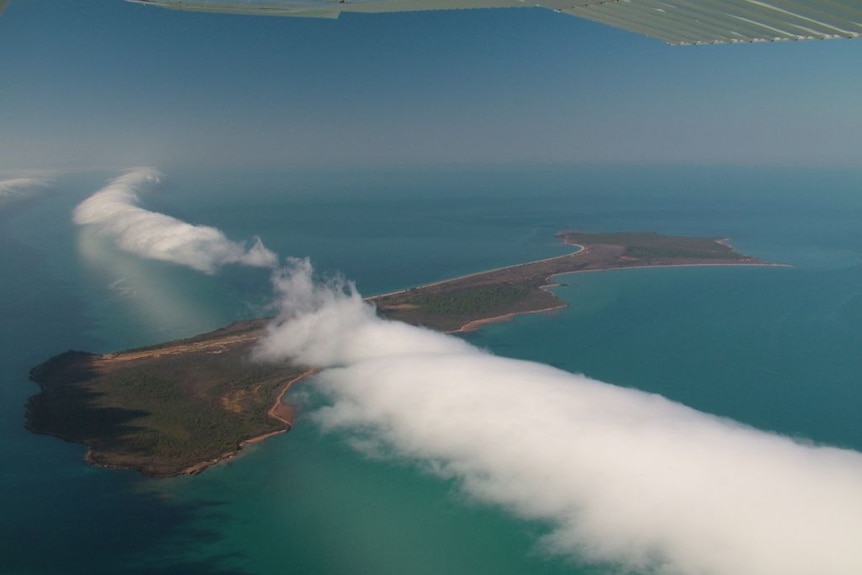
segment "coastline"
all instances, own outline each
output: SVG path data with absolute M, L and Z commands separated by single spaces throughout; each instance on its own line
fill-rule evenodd
M 292 429 L 295 412 L 293 407 L 283 401 L 286 394 L 294 385 L 318 373 L 320 369 L 312 368 L 285 382 L 267 412 L 267 416 L 284 424 L 285 428 L 254 436 L 240 442 L 235 449 L 213 458 L 189 466 L 172 475 L 166 476 L 149 474 L 153 477 L 173 477 L 183 475 L 196 475 L 211 467 L 235 458 L 240 455 L 245 446 L 260 443 L 272 437 L 286 433 Z M 652 268 L 741 266 L 772 267 L 793 267 L 787 264 L 779 264 L 763 262 L 724 262 L 720 263 L 672 263 L 657 265 L 646 264 L 571 271 L 554 274 L 548 279 L 564 275 L 620 270 Z M 456 329 L 444 332 L 453 335 L 475 331 L 487 325 L 509 321 L 519 316 L 549 312 L 567 307 L 567 303 L 557 297 L 558 304 L 540 309 L 508 313 L 466 322 Z M 91 448 L 88 448 L 84 459 L 90 464 L 109 469 L 128 469 L 121 466 L 115 466 L 93 460 Z M 572 253 L 545 259 L 540 261 L 552 261 L 560 258 L 587 252 L 588 248 L 581 246 L 581 250 Z M 462 278 L 459 277 L 417 287 L 420 288 L 437 285 Z M 375 298 L 410 291 L 403 290 L 396 292 L 372 296 L 366 299 L 371 301 Z M 561 285 L 551 282 L 539 288 L 543 290 Z M 461 277 L 474 277 L 487 272 L 480 272 Z M 491 271 L 518 266 L 508 266 Z
M 551 262 L 583 253 L 588 253 L 589 249 L 585 246 L 563 240 L 562 244 L 581 248 L 579 250 L 538 260 L 505 266 L 436 281 L 390 292 L 375 295 L 364 298 L 367 301 L 408 293 L 413 290 L 420 290 L 478 277 L 494 273 L 531 265 Z
M 266 319 L 243 320 L 208 333 L 158 345 L 105 354 L 70 351 L 54 356 L 31 370 L 31 377 L 43 390 L 28 401 L 27 428 L 87 446 L 86 462 L 111 469 L 135 469 L 146 476 L 157 478 L 193 475 L 238 455 L 244 447 L 291 430 L 296 411 L 284 398 L 293 385 L 319 372 L 316 368 L 302 370 L 290 364 L 257 368 L 252 376 L 241 358 L 265 332 Z M 578 250 L 555 256 L 474 273 L 364 298 L 386 319 L 418 325 L 446 334 L 463 334 L 522 315 L 553 312 L 569 305 L 549 289 L 561 284 L 554 279 L 564 275 L 622 269 L 731 266 L 788 267 L 735 252 L 727 239 L 659 235 L 651 232 L 598 234 L 569 231 L 556 234 L 562 244 Z M 176 442 L 174 429 L 185 429 L 188 444 L 183 450 L 169 449 L 137 456 L 138 443 L 157 436 Z M 125 422 L 147 412 L 158 414 L 155 423 L 129 434 L 123 426 Z M 122 382 L 129 380 L 151 384 L 172 401 L 165 403 L 153 402 L 152 386 L 138 386 L 142 391 L 129 394 Z M 223 433 L 215 437 L 194 421 L 208 420 Z M 254 414 L 257 423 L 248 427 L 236 414 Z M 92 397 L 107 397 L 104 408 L 93 406 Z M 104 437 L 120 439 L 106 448 Z
M 237 457 L 246 446 L 262 442 L 271 437 L 283 434 L 292 429 L 294 411 L 292 407 L 283 402 L 283 398 L 293 385 L 308 377 L 315 375 L 320 370 L 313 368 L 285 382 L 267 413 L 269 417 L 281 422 L 286 426 L 286 428 L 265 433 L 246 439 L 239 443 L 236 449 L 214 458 L 187 467 L 179 471 L 176 475 L 194 475 L 202 472 L 208 468 Z
M 562 272 L 551 276 L 553 278 L 560 276 L 599 272 L 653 268 L 698 267 L 778 267 L 789 268 L 793 265 L 764 262 L 729 262 L 727 263 L 686 263 L 653 265 L 649 264 L 620 267 L 613 267 Z M 449 334 L 467 333 L 478 330 L 485 325 L 509 321 L 518 316 L 543 313 L 569 307 L 566 302 L 558 299 L 560 304 L 545 308 L 527 311 L 509 313 L 482 319 L 468 321 L 457 329 L 445 332 Z M 550 283 L 539 288 L 544 290 L 560 286 L 560 283 Z
M 491 317 L 485 319 L 473 320 L 466 323 L 456 330 L 445 332 L 451 334 L 467 333 L 478 330 L 485 325 L 509 321 L 518 316 L 548 312 L 567 307 L 566 303 L 561 301 L 559 305 L 542 309 L 520 312 L 514 312 L 507 314 Z
M 291 430 L 293 423 L 294 408 L 283 401 L 284 395 L 296 384 L 307 378 L 319 373 L 319 369 L 313 368 L 286 382 L 278 394 L 273 404 L 267 412 L 268 416 L 285 424 L 287 428 L 262 434 L 242 441 L 235 450 L 213 459 L 190 466 L 181 471 L 176 475 L 193 475 L 201 472 L 210 467 L 238 456 L 245 446 L 262 442 L 271 437 L 283 434 Z M 611 267 L 599 269 L 580 270 L 555 274 L 551 277 L 574 274 L 649 268 L 750 266 L 755 267 L 793 267 L 788 264 L 781 264 L 762 262 L 753 263 L 741 262 L 730 262 L 726 263 L 688 263 L 653 265 L 648 264 L 623 267 Z M 475 331 L 487 325 L 509 321 L 519 316 L 550 312 L 568 307 L 567 303 L 559 299 L 559 305 L 539 309 L 505 314 L 466 322 L 459 328 L 444 333 L 455 335 Z M 540 287 L 544 290 L 559 286 L 559 283 L 550 283 Z M 402 291 L 370 296 L 368 300 L 386 295 L 402 293 Z M 541 261 L 546 261 L 581 253 L 579 251 L 563 256 L 557 256 Z M 427 285 L 437 285 L 445 282 L 435 282 Z M 472 277 L 485 272 L 478 274 L 472 274 L 463 277 Z M 583 252 L 587 249 L 582 247 Z

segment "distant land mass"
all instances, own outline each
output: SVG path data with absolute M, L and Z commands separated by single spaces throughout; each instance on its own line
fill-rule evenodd
M 291 429 L 293 409 L 282 400 L 291 384 L 314 372 L 298 365 L 253 362 L 249 355 L 257 340 L 264 335 L 269 318 L 238 322 L 208 333 L 155 346 L 100 355 L 79 351 L 64 352 L 31 369 L 30 378 L 39 384 L 40 392 L 29 399 L 26 410 L 27 429 L 87 446 L 86 461 L 99 466 L 134 469 L 153 478 L 195 473 L 237 454 L 244 445 Z M 641 267 L 708 265 L 773 265 L 736 252 L 725 239 L 672 236 L 649 233 L 592 233 L 566 231 L 555 234 L 565 244 L 580 248 L 574 253 L 482 272 L 369 298 L 383 317 L 447 332 L 461 332 L 520 314 L 563 308 L 565 304 L 548 290 L 554 276 L 567 273 Z

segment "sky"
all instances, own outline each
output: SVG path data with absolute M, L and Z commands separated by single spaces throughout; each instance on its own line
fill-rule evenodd
M 26 170 L 154 165 L 162 169 L 224 167 L 247 168 L 464 165 L 469 164 L 708 164 L 862 166 L 862 76 L 854 72 L 862 58 L 862 39 L 726 46 L 680 47 L 542 9 L 509 9 L 342 16 L 337 20 L 274 18 L 174 12 L 112 0 L 12 0 L 0 21 L 0 170 L 14 174 Z

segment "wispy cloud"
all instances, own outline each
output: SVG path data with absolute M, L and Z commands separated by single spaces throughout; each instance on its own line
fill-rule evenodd
M 0 208 L 39 193 L 50 184 L 51 180 L 47 178 L 39 177 L 20 177 L 8 179 L 0 180 Z
M 673 575 L 808 575 L 815 573 L 854 575 L 862 572 L 862 453 L 806 444 L 688 408 L 657 395 L 622 388 L 539 364 L 493 356 L 454 337 L 378 318 L 349 282 L 315 283 L 309 262 L 297 259 L 274 277 L 283 311 L 257 349 L 261 359 L 290 359 L 325 369 L 314 381 L 329 403 L 313 415 L 323 428 L 350 434 L 360 444 L 423 463 L 434 472 L 457 480 L 466 492 L 480 500 L 502 506 L 521 517 L 546 522 L 550 528 L 543 542 L 551 551 L 583 561 L 612 564 L 627 571 Z
M 161 213 L 150 211 L 140 206 L 138 194 L 142 189 L 159 183 L 160 175 L 156 170 L 143 168 L 130 171 L 119 177 L 78 205 L 74 211 L 73 220 L 80 225 L 94 225 L 102 234 L 112 237 L 119 248 L 142 257 L 185 265 L 203 272 L 211 273 L 224 264 L 239 264 L 258 267 L 275 267 L 278 263 L 277 255 L 265 247 L 259 238 L 254 238 L 251 247 L 229 240 L 224 233 L 214 227 L 191 224 Z

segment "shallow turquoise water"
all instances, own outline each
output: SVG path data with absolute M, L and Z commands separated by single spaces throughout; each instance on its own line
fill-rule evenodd
M 466 336 L 472 342 L 502 355 L 540 361 L 612 383 L 654 391 L 701 410 L 733 418 L 756 427 L 861 450 L 862 438 L 854 411 L 860 400 L 862 300 L 862 204 L 860 171 L 668 169 L 523 170 L 302 174 L 167 174 L 165 184 L 144 198 L 148 206 L 186 220 L 217 226 L 234 240 L 258 235 L 280 255 L 310 255 L 320 271 L 345 273 L 366 295 L 562 252 L 552 236 L 559 229 L 642 230 L 730 237 L 736 247 L 765 259 L 793 264 L 792 268 L 700 268 L 633 270 L 569 275 L 555 291 L 571 305 L 560 313 L 522 317 Z M 119 254 L 102 240 L 79 233 L 70 221 L 71 208 L 102 185 L 110 173 L 62 177 L 49 194 L 0 214 L 0 313 L 0 392 L 3 513 L 0 573 L 365 573 L 608 573 L 547 556 L 539 543 L 543 528 L 465 499 L 456 486 L 425 472 L 419 463 L 369 460 L 305 420 L 294 431 L 255 447 L 240 458 L 195 477 L 151 482 L 132 473 L 93 469 L 82 463 L 83 448 L 24 430 L 23 405 L 36 388 L 25 379 L 29 367 L 68 348 L 108 351 L 188 335 L 265 312 L 270 292 L 265 271 L 232 268 L 213 276 Z M 294 400 L 309 406 L 316 401 L 309 387 L 296 389 Z

